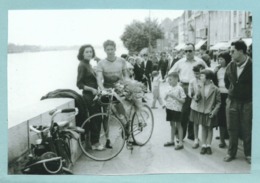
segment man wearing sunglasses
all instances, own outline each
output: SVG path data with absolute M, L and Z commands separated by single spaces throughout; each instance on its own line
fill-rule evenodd
M 195 48 L 194 44 L 190 43 L 188 43 L 185 48 L 185 57 L 177 61 L 169 71 L 168 73 L 175 72 L 179 73 L 179 77 L 181 86 L 182 86 L 187 97 L 186 96 L 185 102 L 183 105 L 181 117 L 181 122 L 183 129 L 183 138 L 185 138 L 187 129 L 188 127 L 188 139 L 193 140 L 194 140 L 193 123 L 190 123 L 189 120 L 190 107 L 191 103 L 191 98 L 188 97 L 188 91 L 189 81 L 190 81 L 196 78 L 195 77 L 193 73 L 193 67 L 196 65 L 201 64 L 205 66 L 206 69 L 207 67 L 206 63 L 200 58 L 196 57 L 195 56 Z
M 251 164 L 251 153 L 252 119 L 252 62 L 251 58 L 247 54 L 247 47 L 244 41 L 240 40 L 231 43 L 230 53 L 233 61 L 228 65 L 226 70 L 225 77 L 225 84 L 228 89 L 228 97 L 226 102 L 229 107 L 227 111 L 229 115 L 227 115 L 227 124 L 229 135 L 229 140 L 228 155 L 224 159 L 225 162 L 229 162 L 235 159 L 238 147 L 238 137 L 241 132 L 243 142 L 245 158 L 248 163 Z

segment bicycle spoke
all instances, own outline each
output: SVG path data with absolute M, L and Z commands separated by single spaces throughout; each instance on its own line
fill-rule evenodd
M 136 112 L 133 116 L 133 117 L 131 125 L 131 130 L 132 136 L 135 142 L 139 145 L 143 145 L 147 143 L 151 137 L 153 130 L 154 121 L 152 112 L 150 108 L 146 105 L 145 105 L 142 110 Z

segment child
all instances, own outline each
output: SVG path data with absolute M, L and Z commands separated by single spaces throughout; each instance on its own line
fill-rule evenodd
M 200 72 L 200 75 L 201 85 L 199 85 L 198 93 L 196 94 L 195 99 L 197 96 L 197 107 L 196 112 L 194 109 L 191 114 L 193 121 L 194 119 L 194 123 L 200 123 L 202 126 L 202 143 L 201 154 L 212 154 L 211 145 L 213 134 L 213 127 L 217 126 L 216 116 L 220 107 L 221 102 L 220 93 L 219 89 L 215 86 L 212 80 L 214 80 L 214 72 L 208 69 L 205 69 Z
M 153 79 L 152 86 L 153 100 L 152 105 L 152 109 L 156 109 L 156 101 L 158 100 L 161 106 L 163 106 L 163 103 L 160 92 L 160 85 L 162 81 L 162 80 L 161 76 L 160 76 L 158 71 L 153 71 L 152 74 Z
M 190 121 L 193 122 L 194 136 L 194 143 L 192 147 L 193 149 L 197 149 L 199 146 L 198 132 L 199 128 L 199 121 L 193 119 L 193 111 L 196 111 L 197 107 L 197 102 L 199 98 L 198 92 L 198 88 L 200 81 L 200 70 L 205 69 L 205 66 L 201 64 L 199 64 L 193 67 L 193 71 L 195 76 L 195 79 L 191 80 L 189 84 L 188 93 L 189 97 L 192 99 L 191 104 Z
M 171 141 L 163 145 L 166 146 L 174 146 L 175 144 L 174 140 L 175 132 L 175 126 L 177 126 L 178 130 L 179 143 L 175 148 L 175 150 L 178 150 L 183 149 L 183 131 L 180 120 L 181 112 L 183 104 L 185 101 L 186 96 L 182 87 L 178 85 L 179 78 L 178 73 L 174 72 L 168 75 L 168 82 L 170 86 L 170 90 L 166 93 L 165 99 L 166 103 L 166 121 L 170 121 L 171 127 Z

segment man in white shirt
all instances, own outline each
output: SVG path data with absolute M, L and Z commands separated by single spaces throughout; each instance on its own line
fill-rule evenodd
M 195 77 L 193 73 L 193 67 L 196 65 L 201 64 L 205 66 L 206 69 L 207 67 L 206 63 L 203 60 L 199 58 L 194 56 L 195 54 L 195 49 L 194 44 L 190 43 L 189 42 L 184 50 L 186 55 L 186 56 L 175 63 L 171 69 L 170 68 L 169 73 L 173 72 L 177 72 L 179 75 L 180 82 L 185 92 L 186 96 L 189 96 L 188 95 L 188 91 L 189 81 L 190 81 L 196 78 Z M 182 109 L 181 121 L 183 129 L 183 138 L 185 138 L 187 129 L 187 125 L 188 127 L 188 139 L 193 140 L 194 140 L 193 123 L 189 123 L 189 116 L 190 110 L 191 98 L 187 97 L 186 97 L 185 102 Z

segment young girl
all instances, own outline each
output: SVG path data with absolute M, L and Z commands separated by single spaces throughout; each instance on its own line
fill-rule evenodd
M 197 97 L 197 110 L 193 112 L 193 119 L 195 123 L 200 123 L 202 127 L 202 143 L 201 154 L 212 154 L 211 145 L 213 134 L 213 127 L 217 126 L 216 116 L 220 107 L 221 102 L 220 93 L 219 89 L 215 86 L 213 82 L 214 78 L 214 72 L 208 69 L 205 69 L 200 72 L 200 76 L 201 84 L 199 87 L 198 92 L 195 97 Z
M 152 74 L 153 79 L 152 86 L 153 100 L 152 105 L 152 109 L 156 109 L 156 105 L 157 99 L 162 107 L 163 105 L 163 103 L 160 92 L 160 85 L 162 81 L 162 80 L 161 76 L 160 76 L 158 71 L 153 71 Z
M 220 136 L 220 142 L 219 147 L 222 148 L 226 147 L 225 139 L 229 138 L 228 137 L 227 127 L 226 116 L 226 110 L 225 112 L 226 106 L 226 100 L 228 96 L 228 91 L 226 87 L 225 86 L 224 78 L 227 66 L 231 60 L 231 57 L 229 53 L 227 52 L 221 52 L 218 56 L 218 60 L 220 65 L 216 69 L 215 71 L 216 73 L 218 84 L 219 89 L 221 94 L 221 105 L 218 114 L 218 121 Z
M 200 70 L 205 69 L 205 66 L 201 64 L 199 64 L 193 67 L 193 71 L 195 76 L 195 79 L 191 80 L 189 84 L 188 93 L 189 97 L 192 99 L 191 104 L 190 121 L 193 122 L 194 136 L 194 143 L 192 147 L 193 148 L 195 149 L 199 147 L 198 131 L 199 129 L 199 121 L 193 119 L 194 115 L 193 114 L 194 111 L 197 111 L 197 101 L 198 101 L 200 96 L 198 94 L 198 87 L 200 83 Z
M 174 146 L 175 144 L 174 140 L 175 132 L 175 126 L 177 126 L 178 130 L 179 143 L 175 148 L 175 150 L 178 150 L 183 149 L 183 131 L 180 120 L 181 112 L 183 104 L 185 101 L 186 96 L 182 87 L 178 85 L 179 78 L 178 73 L 174 72 L 168 75 L 168 82 L 170 86 L 170 88 L 165 97 L 166 105 L 166 121 L 170 121 L 171 127 L 171 141 L 163 145 L 166 146 Z

